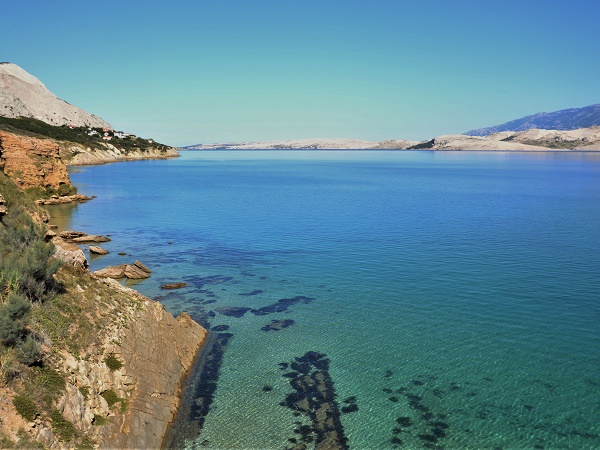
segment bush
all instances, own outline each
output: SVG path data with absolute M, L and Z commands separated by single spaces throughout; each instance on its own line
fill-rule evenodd
M 42 356 L 41 350 L 38 344 L 32 336 L 28 335 L 17 347 L 16 355 L 18 360 L 23 364 L 30 365 L 40 361 Z
M 31 301 L 42 301 L 59 290 L 59 287 L 53 276 L 61 265 L 61 262 L 53 258 L 54 246 L 44 241 L 42 228 L 36 225 L 22 207 L 17 206 L 3 219 L 4 227 L 0 226 L 0 281 L 4 284 L 0 286 L 0 291 L 16 291 L 26 297 Z M 12 286 L 6 285 L 10 280 L 14 280 Z
M 120 369 L 123 365 L 123 363 L 113 354 L 115 353 L 112 353 L 104 360 L 106 365 L 109 369 L 112 372 Z
M 65 419 L 63 415 L 57 410 L 53 410 L 51 414 L 52 428 L 54 432 L 58 435 L 60 440 L 66 442 L 70 441 L 78 435 L 77 431 L 71 422 Z
M 44 388 L 45 393 L 52 398 L 56 398 L 60 396 L 65 391 L 66 387 L 66 383 L 64 378 L 59 372 L 49 367 L 45 366 L 41 368 L 36 368 L 36 371 L 39 377 L 37 380 L 37 382 L 40 386 Z
M 29 313 L 31 306 L 23 297 L 13 293 L 9 297 L 5 305 L 0 306 L 0 343 L 5 345 L 12 346 L 20 342 L 24 339 L 26 334 L 25 327 L 27 323 L 27 314 Z
M 38 414 L 37 406 L 31 398 L 24 394 L 20 394 L 15 396 L 13 400 L 13 404 L 19 414 L 29 422 L 33 422 Z
M 120 402 L 122 400 L 118 396 L 115 391 L 111 390 L 108 390 L 104 392 L 100 395 L 107 401 L 109 408 L 110 408 L 116 403 Z

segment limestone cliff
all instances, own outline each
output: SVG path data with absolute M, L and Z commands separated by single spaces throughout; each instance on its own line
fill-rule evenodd
M 49 139 L 44 139 L 22 136 L 11 133 L 0 131 L 0 166 L 20 187 L 25 189 L 35 187 L 49 188 L 58 192 L 62 187 L 66 192 L 72 189 L 66 166 L 60 158 L 60 149 L 57 143 Z
M 92 148 L 69 142 L 60 142 L 60 151 L 62 159 L 69 165 L 92 165 L 110 163 L 120 161 L 148 159 L 158 159 L 174 157 L 180 156 L 175 148 L 160 146 L 141 149 L 125 150 L 109 143 L 103 143 L 103 148 Z

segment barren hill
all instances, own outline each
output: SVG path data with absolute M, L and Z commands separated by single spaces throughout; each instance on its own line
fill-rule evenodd
M 0 116 L 12 118 L 23 117 L 35 118 L 51 125 L 68 125 L 107 128 L 113 129 L 111 125 L 98 116 L 91 114 L 60 99 L 47 89 L 41 81 L 17 65 L 5 62 L 0 64 Z

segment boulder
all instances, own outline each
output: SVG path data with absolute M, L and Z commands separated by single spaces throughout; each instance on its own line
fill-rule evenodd
M 53 231 L 49 229 L 45 234 L 44 239 L 47 241 L 51 240 L 58 235 Z
M 102 248 L 102 247 L 90 245 L 89 248 L 90 255 L 91 254 L 104 255 L 109 253 L 109 251 Z
M 132 265 L 126 265 L 125 269 L 124 274 L 128 279 L 144 279 L 150 277 L 150 271 L 145 270 L 137 265 L 138 261 Z M 143 264 L 139 263 L 144 267 Z
M 125 270 L 128 266 L 124 264 L 123 265 L 111 266 L 105 268 L 94 272 L 93 274 L 101 278 L 107 278 L 120 279 L 125 277 Z
M 148 268 L 142 263 L 138 260 L 137 259 L 134 263 L 134 267 L 135 266 L 139 269 L 149 274 L 152 272 L 149 268 Z
M 93 243 L 109 242 L 111 239 L 108 237 L 100 235 L 83 235 L 85 236 L 76 237 L 72 239 L 73 242 L 78 243 L 84 243 L 95 242 Z
M 73 239 L 79 237 L 85 236 L 88 235 L 84 232 L 80 231 L 67 230 L 65 231 L 60 232 L 60 237 L 67 240 Z

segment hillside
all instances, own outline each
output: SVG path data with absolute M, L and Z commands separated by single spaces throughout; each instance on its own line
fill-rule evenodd
M 33 118 L 14 118 L 0 117 L 0 131 L 5 131 L 11 134 L 27 137 L 52 140 L 59 146 L 61 159 L 67 164 L 73 165 L 96 164 L 126 160 L 175 157 L 180 156 L 175 148 L 130 134 L 112 130 L 104 131 L 100 128 L 59 126 L 54 126 Z
M 15 64 L 7 63 L 0 63 L 0 130 L 16 135 L 42 139 L 51 139 L 59 146 L 61 159 L 67 164 L 98 164 L 126 160 L 174 157 L 178 156 L 177 150 L 169 146 L 122 131 L 115 131 L 112 126 L 102 119 L 70 104 L 56 97 L 38 79 Z
M 498 151 L 600 151 L 600 127 L 590 127 L 570 131 L 530 129 L 526 131 L 516 132 L 504 131 L 485 136 L 449 135 L 438 136 L 431 140 L 425 141 L 411 147 L 410 150 L 473 150 Z
M 63 125 L 71 125 L 83 127 L 113 128 L 110 124 L 98 116 L 91 114 L 60 99 L 47 89 L 41 81 L 15 64 L 5 62 L 0 64 L 0 116 L 12 118 L 25 117 L 34 118 L 49 124 L 58 126 Z
M 594 126 L 600 126 L 600 104 L 595 104 L 586 107 L 578 108 L 572 108 L 548 113 L 544 112 L 539 113 L 514 120 L 498 125 L 469 131 L 463 134 L 471 136 L 486 136 L 495 133 L 507 131 L 524 131 L 530 129 L 563 130 L 573 130 L 581 128 L 586 128 Z

